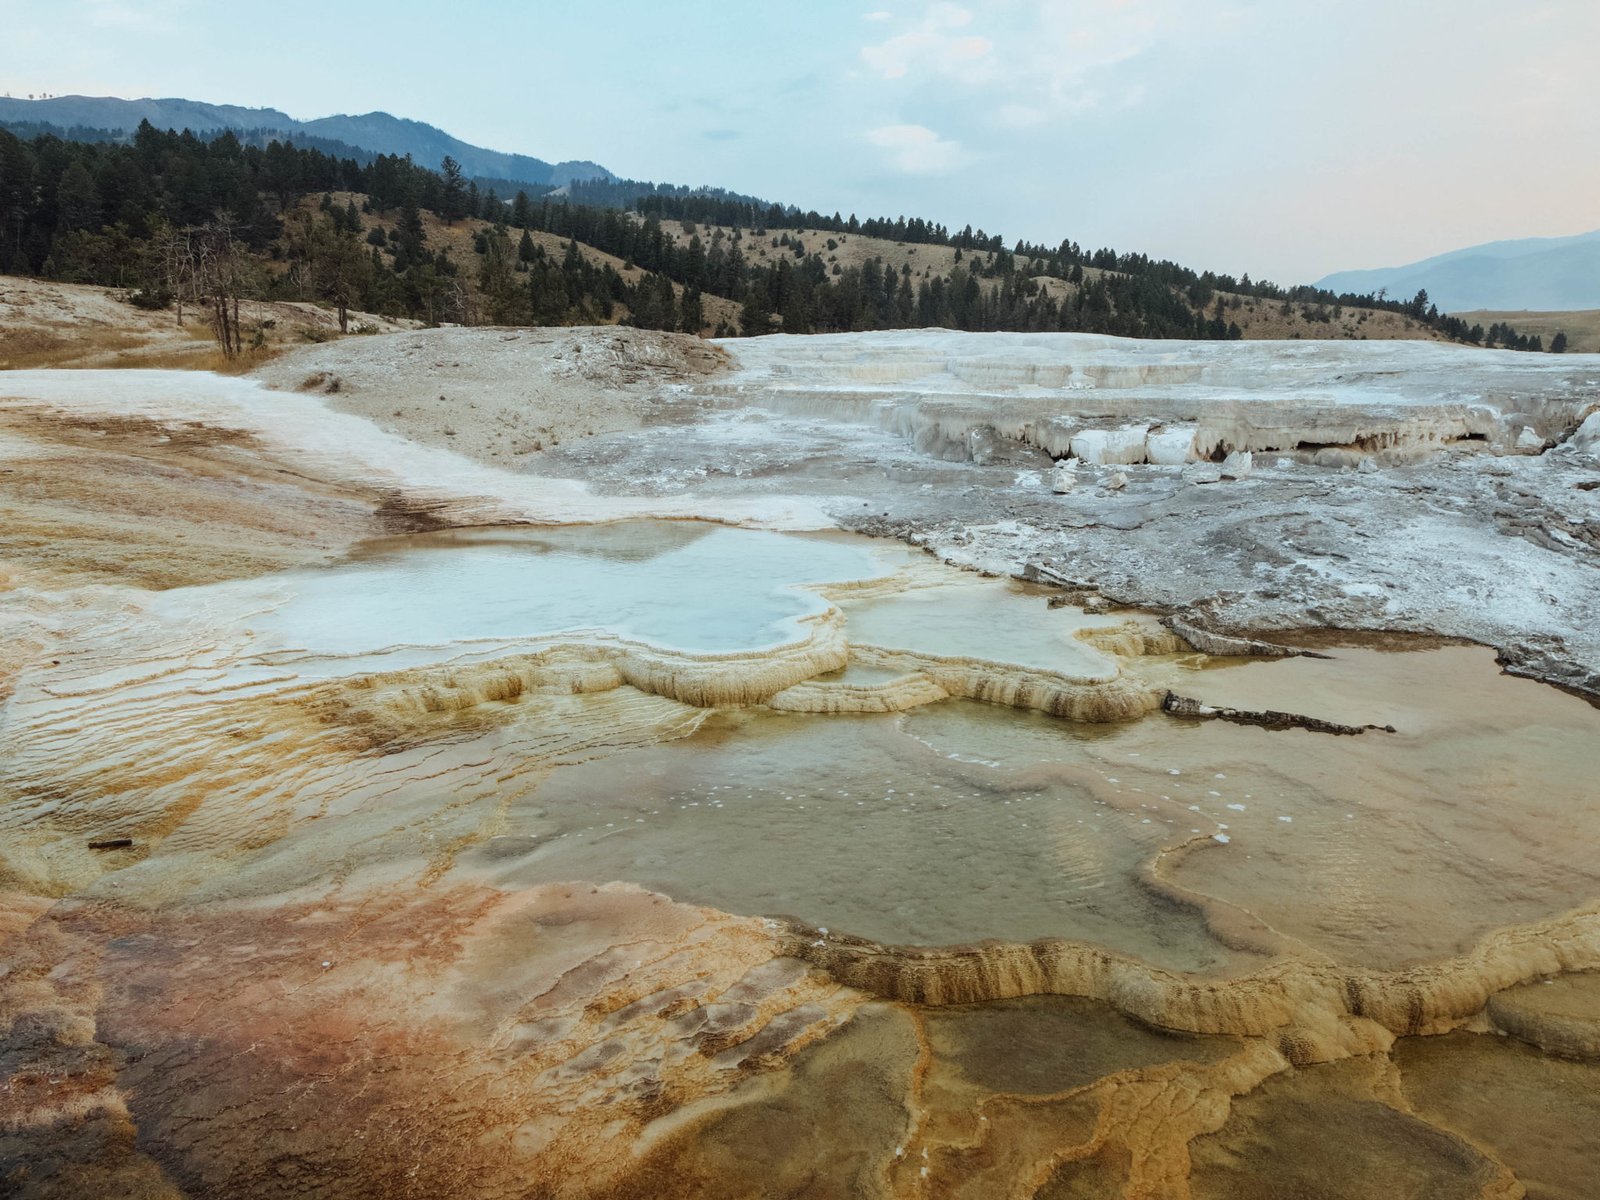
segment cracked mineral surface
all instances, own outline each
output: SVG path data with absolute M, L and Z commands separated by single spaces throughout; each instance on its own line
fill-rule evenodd
M 1600 707 L 1600 360 L 1393 343 L 1141 343 L 1068 335 L 875 334 L 720 343 L 614 330 L 417 332 L 306 348 L 257 381 L 161 371 L 0 373 L 0 1195 L 661 1198 L 665 1196 L 1588 1197 L 1600 1194 Z

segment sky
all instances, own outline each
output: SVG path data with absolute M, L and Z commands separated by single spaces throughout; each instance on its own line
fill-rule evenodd
M 280 109 L 299 119 L 380 110 L 429 122 L 470 143 L 552 159 L 591 159 L 626 177 L 723 187 L 830 213 L 918 216 L 1051 245 L 1069 239 L 1288 284 L 1339 270 L 1394 265 L 1489 240 L 1586 232 L 1600 223 L 1600 0 L 1026 0 L 708 4 L 633 0 L 570 2 L 279 0 L 269 7 L 186 0 L 0 0 L 0 92 L 184 98 Z

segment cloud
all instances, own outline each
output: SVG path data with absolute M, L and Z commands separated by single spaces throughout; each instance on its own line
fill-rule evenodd
M 862 20 L 872 22 L 879 22 L 886 21 L 892 18 L 893 14 L 885 10 L 877 10 L 862 14 Z
M 1045 124 L 1051 120 L 1054 115 L 1050 107 L 1040 104 L 1014 103 L 1005 103 L 997 110 L 1000 123 L 1011 129 L 1027 129 Z
M 143 0 L 137 3 L 126 0 L 87 0 L 82 6 L 83 20 L 92 27 L 113 30 L 157 30 L 169 28 L 180 18 L 190 0 Z
M 973 13 L 952 3 L 936 3 L 929 7 L 923 17 L 910 28 L 878 44 L 863 47 L 859 54 L 869 68 L 887 80 L 901 79 L 915 71 L 929 70 L 976 82 L 988 76 L 991 70 L 987 61 L 995 46 L 989 38 L 963 32 L 973 22 Z
M 903 173 L 924 175 L 946 173 L 966 163 L 968 156 L 959 142 L 944 138 L 925 126 L 913 124 L 898 124 L 879 127 L 867 132 L 866 139 L 871 144 L 887 151 L 889 164 Z
M 975 12 L 942 0 L 880 42 L 861 47 L 860 58 L 881 80 L 914 83 L 953 83 L 971 91 L 998 125 L 1019 130 L 1077 116 L 1094 108 L 1133 104 L 1143 94 L 1137 83 L 1119 79 L 1119 69 L 1163 42 L 1183 36 L 1202 18 L 1186 0 L 992 0 Z M 1213 15 L 1219 20 L 1237 15 L 1237 7 L 1255 0 L 1234 0 L 1235 8 Z

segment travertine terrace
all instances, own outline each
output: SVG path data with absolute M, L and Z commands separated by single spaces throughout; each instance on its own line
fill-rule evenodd
M 692 425 L 667 439 L 645 434 L 571 446 L 553 457 L 606 489 L 656 495 L 812 493 L 842 526 L 907 538 L 965 566 L 1012 575 L 1033 566 L 1116 600 L 1190 612 L 1202 627 L 1267 630 L 1317 626 L 1449 634 L 1492 645 L 1513 668 L 1592 691 L 1600 690 L 1600 597 L 1593 568 L 1600 497 L 1594 483 L 1600 436 L 1600 357 L 1524 355 L 1409 342 L 1155 343 L 1072 335 L 968 334 L 917 331 L 725 343 L 737 368 L 691 389 Z
M 1415 343 L 1137 343 L 1064 335 L 877 334 L 717 343 L 609 330 L 405 332 L 296 350 L 256 380 L 177 372 L 39 371 L 0 373 L 0 1076 L 0 1190 L 12 1196 L 643 1197 L 683 1196 L 1584 1197 L 1600 1192 L 1600 811 L 1592 781 L 1600 735 L 1600 357 L 1497 354 Z

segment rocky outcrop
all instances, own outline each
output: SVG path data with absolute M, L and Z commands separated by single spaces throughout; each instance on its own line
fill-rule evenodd
M 1199 720 L 1221 720 L 1236 724 L 1256 726 L 1273 730 L 1301 729 L 1340 736 L 1354 736 L 1370 731 L 1395 732 L 1394 726 L 1369 724 L 1358 726 L 1338 723 L 1300 714 L 1271 710 L 1256 711 L 1207 705 L 1198 700 L 1168 691 L 1164 696 L 1161 707 L 1169 715 Z
M 1310 652 L 1260 640 L 1219 634 L 1204 629 L 1178 615 L 1169 615 L 1161 620 L 1164 625 L 1191 647 L 1203 653 L 1218 657 L 1252 657 L 1281 658 L 1312 654 Z

